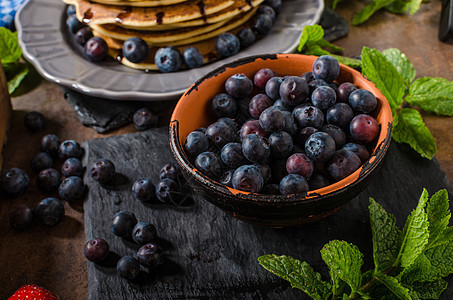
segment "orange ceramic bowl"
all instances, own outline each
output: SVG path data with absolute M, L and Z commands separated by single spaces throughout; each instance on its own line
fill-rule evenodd
M 336 83 L 351 82 L 357 87 L 371 91 L 378 100 L 378 106 L 372 115 L 380 125 L 380 133 L 377 141 L 372 147 L 371 157 L 357 170 L 347 177 L 326 187 L 300 194 L 286 196 L 278 195 L 267 195 L 245 192 L 228 187 L 209 178 L 196 169 L 184 151 L 183 147 L 187 136 L 197 128 L 206 127 L 216 120 L 211 111 L 211 99 L 217 94 L 224 91 L 224 83 L 231 76 L 237 73 L 244 73 L 251 79 L 257 71 L 263 68 L 273 69 L 279 76 L 292 75 L 299 76 L 305 72 L 311 71 L 313 63 L 317 57 L 297 54 L 274 54 L 272 55 L 262 55 L 244 58 L 225 65 L 211 72 L 200 79 L 187 90 L 180 99 L 176 106 L 171 119 L 170 128 L 170 141 L 172 151 L 186 178 L 197 194 L 215 205 L 228 214 L 238 219 L 251 223 L 266 225 L 274 227 L 282 227 L 293 226 L 316 221 L 333 213 L 346 203 L 358 195 L 368 184 L 378 168 L 382 163 L 391 141 L 392 124 L 392 115 L 388 102 L 372 82 L 368 80 L 357 71 L 344 65 L 340 65 L 340 72 Z

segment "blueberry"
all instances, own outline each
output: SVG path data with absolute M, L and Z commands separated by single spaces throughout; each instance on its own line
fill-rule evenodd
M 259 193 L 264 185 L 264 180 L 261 173 L 259 169 L 252 165 L 244 165 L 235 170 L 233 176 L 232 183 L 234 188 L 243 191 L 254 193 Z
M 356 154 L 351 151 L 343 149 L 337 150 L 328 163 L 327 168 L 332 178 L 337 181 L 342 179 L 348 176 L 358 169 L 361 165 L 360 158 Z
M 187 136 L 186 141 L 184 145 L 184 150 L 188 152 L 190 156 L 195 157 L 199 154 L 208 150 L 210 143 L 210 141 L 208 137 L 205 133 L 198 131 L 193 131 Z
M 313 133 L 318 132 L 318 129 L 308 126 L 303 128 L 302 128 L 298 134 L 295 138 L 294 141 L 296 144 L 301 146 L 304 147 L 306 141 Z
M 279 14 L 281 12 L 282 6 L 282 0 L 266 0 L 264 3 L 264 4 L 269 6 L 272 7 L 276 14 Z
M 220 158 L 216 153 L 212 152 L 204 152 L 200 154 L 199 154 L 195 160 L 195 167 L 201 172 L 207 176 L 215 180 L 219 178 L 223 173 L 222 167 L 222 163 Z
M 52 168 L 48 168 L 43 170 L 38 173 L 37 180 L 36 182 L 38 187 L 43 191 L 48 193 L 53 192 L 57 190 L 61 182 L 61 177 L 60 173 L 56 170 Z
M 279 131 L 281 132 L 276 132 L 272 133 L 269 137 L 269 141 L 271 152 L 271 156 L 274 158 L 286 158 L 292 153 L 293 147 L 293 140 L 290 134 L 284 131 Z
M 133 229 L 132 233 L 132 237 L 135 242 L 142 245 L 149 243 L 155 240 L 157 236 L 157 231 L 154 225 L 147 222 L 141 222 L 141 221 L 137 223 Z
M 48 153 L 44 152 L 40 152 L 34 156 L 31 162 L 31 169 L 35 172 L 39 172 L 44 169 L 51 168 L 53 164 L 53 160 L 52 156 Z
M 314 168 L 313 162 L 311 160 L 308 156 L 302 153 L 294 153 L 287 159 L 286 166 L 287 172 L 290 174 L 298 174 L 304 177 L 304 178 L 308 178 L 312 175 Z
M 131 256 L 123 256 L 117 263 L 116 267 L 118 275 L 119 275 L 123 278 L 128 280 L 132 280 L 136 278 L 138 275 L 140 271 L 140 265 L 137 259 Z
M 141 201 L 145 203 L 149 203 L 156 199 L 155 188 L 154 184 L 152 182 L 149 178 L 141 178 L 134 182 L 132 186 L 132 190 L 134 198 Z
M 335 142 L 333 138 L 328 134 L 324 132 L 316 132 L 310 136 L 307 140 L 305 144 L 305 151 L 307 155 L 311 160 L 316 161 L 325 161 L 331 158 L 335 151 Z
M 171 47 L 160 48 L 157 50 L 154 59 L 156 65 L 160 71 L 165 73 L 177 71 L 180 67 L 183 59 L 181 54 L 177 48 L 170 46 Z
M 79 158 L 81 158 L 83 154 L 83 149 L 78 142 L 77 142 L 73 140 L 64 140 L 60 145 L 58 149 L 58 154 L 60 158 L 65 160 L 72 157 Z
M 91 177 L 96 181 L 102 184 L 107 184 L 111 182 L 114 178 L 116 173 L 116 169 L 115 166 L 112 161 L 111 161 L 107 159 L 102 159 L 102 158 L 95 161 L 91 169 Z
M 266 94 L 259 93 L 252 97 L 252 98 L 249 104 L 249 112 L 251 116 L 255 118 L 259 118 L 260 115 L 264 110 L 273 105 L 272 101 L 271 100 Z
M 257 10 L 256 13 L 257 14 L 265 14 L 269 15 L 272 21 L 272 23 L 275 23 L 276 17 L 276 13 L 272 7 L 268 5 L 260 5 Z
M 72 157 L 73 158 L 71 158 L 66 159 L 62 165 L 61 173 L 62 171 L 63 176 L 67 177 L 74 176 L 82 177 L 84 172 L 84 168 L 80 159 Z
M 175 163 L 167 163 L 160 169 L 159 173 L 159 177 L 160 179 L 169 178 L 173 180 L 177 181 L 181 178 L 182 174 L 180 167 Z
M 325 176 L 319 173 L 313 173 L 309 179 L 308 178 L 308 182 L 310 189 L 310 190 L 314 190 L 322 188 L 327 186 L 331 184 L 330 180 Z
M 379 125 L 376 120 L 372 117 L 368 115 L 364 114 L 359 114 L 352 119 L 350 123 L 350 133 L 353 139 L 357 141 L 366 143 L 374 141 L 377 137 L 379 135 L 380 129 Z
M 220 183 L 229 187 L 233 188 L 232 181 L 233 175 L 235 170 L 233 169 L 229 170 L 224 172 L 219 180 Z
M 76 9 L 74 5 L 68 5 L 67 9 L 66 7 L 66 12 L 67 16 L 73 15 L 76 14 Z
M 273 105 L 262 112 L 259 118 L 259 123 L 261 127 L 265 130 L 269 132 L 275 132 L 280 131 L 286 128 L 286 116 L 283 111 Z
M 260 135 L 254 134 L 246 135 L 242 141 L 242 150 L 245 157 L 250 161 L 255 163 L 259 163 L 265 161 L 270 155 L 270 148 L 269 141 L 265 138 L 261 137 Z
M 239 51 L 241 46 L 239 38 L 235 35 L 231 33 L 227 32 L 226 33 L 222 33 L 216 38 L 215 43 L 215 47 L 216 51 L 221 55 L 219 56 L 226 57 L 231 56 L 237 54 Z
M 273 103 L 273 105 L 281 110 L 288 111 L 288 112 L 292 112 L 295 107 L 295 106 L 290 105 L 286 103 L 280 98 Z
M 354 115 L 352 108 L 347 104 L 345 103 L 339 102 L 341 103 L 336 103 L 327 110 L 326 115 L 326 119 L 327 123 L 335 125 L 343 129 L 344 129 L 348 128 L 349 124 L 352 119 Z
M 242 126 L 240 130 L 240 136 L 241 140 L 246 136 L 249 134 L 257 134 L 263 137 L 267 137 L 269 133 L 265 131 L 261 126 L 259 122 L 259 120 L 247 120 Z
M 272 16 L 266 13 L 261 13 L 256 16 L 254 20 L 252 25 L 252 29 L 260 36 L 264 36 L 268 34 L 270 31 L 272 27 L 273 23 Z
M 308 84 L 309 83 L 314 80 L 313 73 L 309 71 L 310 72 L 306 72 L 301 75 L 301 78 L 305 80 Z
M 60 146 L 60 140 L 56 135 L 52 134 L 48 134 L 43 137 L 41 143 L 41 151 L 46 152 L 55 157 L 58 155 L 58 150 Z
M 122 210 L 118 212 L 117 212 L 112 219 L 110 228 L 113 234 L 114 234 L 119 237 L 124 238 L 130 238 L 132 235 L 132 231 L 135 226 L 138 222 L 135 216 L 132 212 L 126 210 Z
M 331 87 L 327 86 L 320 86 L 314 90 L 311 96 L 311 101 L 314 106 L 317 107 L 322 110 L 325 110 L 332 106 L 336 101 L 336 94 L 334 90 Z
M 199 49 L 195 47 L 191 46 L 192 47 L 188 47 L 184 50 L 182 55 L 185 63 L 188 68 L 195 68 L 199 67 L 203 65 L 203 56 Z
M 45 118 L 40 112 L 34 111 L 32 111 L 27 113 L 24 117 L 24 125 L 29 131 L 33 132 L 37 132 L 43 129 L 45 125 Z
M 312 68 L 312 72 L 315 79 L 322 79 L 329 83 L 333 82 L 338 77 L 340 70 L 339 64 L 336 59 L 329 55 L 323 55 L 318 57 L 313 64 Z
M 80 45 L 84 46 L 87 42 L 89 39 L 93 37 L 93 34 L 90 27 L 84 27 L 80 29 L 75 33 L 75 41 Z
M 164 261 L 164 256 L 162 248 L 157 244 L 153 243 L 149 243 L 147 244 L 142 246 L 137 252 L 137 258 L 140 264 L 144 266 L 145 267 L 152 269 L 156 268 L 162 265 Z
M 375 96 L 370 92 L 367 90 L 361 89 L 357 89 L 352 92 L 349 97 L 349 104 L 352 108 L 354 111 L 367 114 L 371 112 L 375 109 L 377 105 L 377 101 Z
M 354 152 L 360 159 L 362 163 L 363 164 L 370 156 L 368 149 L 364 146 L 360 144 L 354 143 L 348 143 L 344 145 L 342 149 L 348 150 Z
M 237 34 L 238 40 L 239 38 L 241 48 L 245 48 L 249 46 L 254 43 L 256 39 L 256 35 L 255 34 L 251 28 L 247 27 L 239 31 Z
M 109 245 L 106 240 L 105 240 L 101 238 L 90 239 L 85 245 L 84 248 L 84 254 L 86 258 L 90 261 L 97 263 L 104 261 L 108 256 L 109 254 Z
M 304 102 L 309 94 L 309 88 L 307 82 L 300 77 L 296 76 L 288 76 L 283 79 L 283 81 L 280 86 L 279 90 L 280 96 L 284 102 L 288 104 L 293 106 L 298 105 Z
M 302 176 L 297 174 L 289 174 L 283 178 L 280 182 L 279 187 L 280 193 L 283 195 L 300 194 L 308 191 L 309 189 L 308 183 L 306 179 Z
M 298 128 L 294 117 L 291 112 L 287 111 L 283 111 L 284 120 L 285 122 L 285 126 L 282 130 L 287 132 L 288 133 L 292 136 L 296 133 Z
M 236 101 L 233 97 L 228 94 L 224 93 L 222 93 L 214 96 L 211 101 L 214 114 L 217 118 L 226 117 L 227 117 L 231 118 L 235 116 L 237 112 L 237 105 Z
M 225 83 L 225 89 L 227 93 L 235 98 L 240 99 L 241 99 L 248 96 L 252 93 L 253 89 L 253 84 L 252 80 L 242 73 L 237 73 L 228 78 Z
M 63 200 L 65 200 L 69 202 L 75 201 L 79 199 L 82 199 L 85 193 L 85 186 L 82 179 L 79 177 L 75 176 L 71 176 L 66 178 L 66 179 L 62 181 L 58 189 L 59 195 Z
M 149 49 L 147 44 L 142 38 L 138 37 L 131 37 L 126 40 L 123 44 L 122 51 L 124 57 L 128 60 L 133 63 L 140 63 L 144 61 L 147 57 L 149 52 Z
M 1 188 L 3 192 L 10 196 L 18 196 L 24 193 L 27 189 L 30 183 L 30 179 L 26 172 L 21 169 L 17 168 L 11 168 L 2 174 L 0 180 Z
M 283 81 L 283 78 L 281 77 L 271 77 L 266 83 L 265 88 L 265 92 L 267 96 L 273 100 L 276 100 L 280 98 L 280 86 Z
M 272 178 L 272 172 L 271 167 L 267 164 L 254 164 L 253 166 L 257 168 L 260 172 L 263 178 L 264 184 L 266 184 L 270 182 Z
M 176 204 L 179 202 L 181 195 L 180 187 L 177 182 L 169 178 L 164 178 L 159 181 L 156 185 L 155 189 L 155 193 L 158 200 L 164 203 L 172 204 Z
M 226 117 L 222 117 L 217 120 L 218 122 L 222 122 L 225 123 L 232 128 L 234 132 L 237 132 L 238 130 L 236 123 L 232 118 Z
M 262 68 L 255 73 L 253 80 L 254 85 L 259 89 L 262 90 L 264 90 L 266 86 L 268 81 L 272 78 L 277 76 L 277 74 L 272 70 L 268 68 Z
M 338 99 L 338 102 L 346 103 L 349 103 L 349 97 L 350 95 L 356 88 L 353 83 L 349 82 L 345 82 L 339 85 L 337 92 L 338 94 L 337 101 Z
M 308 83 L 309 89 L 309 94 L 311 98 L 311 95 L 315 89 L 321 86 L 329 86 L 329 84 L 327 82 L 322 79 L 314 79 Z
M 10 224 L 14 229 L 19 230 L 23 230 L 27 229 L 33 224 L 34 218 L 34 213 L 32 208 L 27 205 L 23 204 L 19 204 L 10 209 L 8 216 L 9 216 L 9 220 Z
M 266 184 L 261 191 L 262 194 L 269 195 L 280 195 L 279 185 L 274 183 L 269 183 L 271 184 Z
M 103 39 L 99 37 L 92 37 L 85 43 L 84 50 L 85 56 L 90 60 L 94 62 L 98 62 L 102 61 L 106 59 L 108 54 L 108 48 L 107 44 L 104 39 Z
M 240 166 L 246 163 L 247 161 L 242 151 L 242 145 L 239 143 L 227 143 L 222 149 L 220 155 L 220 157 L 225 166 L 231 169 L 235 169 Z
M 85 25 L 77 19 L 77 17 L 75 13 L 73 14 L 68 14 L 68 16 L 66 20 L 66 23 L 68 27 L 70 32 L 73 34 L 75 33 Z
M 214 145 L 219 146 L 217 147 L 222 147 L 228 143 L 233 142 L 237 140 L 237 134 L 233 128 L 225 122 L 221 122 L 217 121 L 209 126 L 206 131 L 206 135 Z
M 293 111 L 293 115 L 295 119 L 298 123 L 300 127 L 304 128 L 305 127 L 313 127 L 318 129 L 321 128 L 324 122 L 324 115 L 322 111 L 317 107 L 310 105 L 301 105 L 296 107 Z
M 133 116 L 133 121 L 134 127 L 138 130 L 144 130 L 155 127 L 156 126 L 158 122 L 158 118 L 156 114 L 152 112 L 149 108 L 141 108 L 136 111 Z
M 46 198 L 39 202 L 36 208 L 36 215 L 40 221 L 44 224 L 48 226 L 53 226 L 59 223 L 63 217 L 65 212 L 64 206 L 61 201 L 55 198 Z
M 340 149 L 346 142 L 346 135 L 344 131 L 340 128 L 337 126 L 330 124 L 326 124 L 322 126 L 321 131 L 324 132 L 328 133 L 334 140 L 335 141 L 336 149 Z

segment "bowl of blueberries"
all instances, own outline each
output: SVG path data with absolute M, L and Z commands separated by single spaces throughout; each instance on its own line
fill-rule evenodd
M 318 57 L 299 54 L 268 54 L 243 58 L 217 68 L 194 83 L 182 96 L 175 107 L 170 124 L 170 142 L 172 151 L 186 178 L 196 193 L 233 217 L 246 222 L 274 227 L 295 226 L 317 221 L 333 213 L 355 197 L 367 186 L 381 164 L 390 145 L 393 121 L 390 106 L 381 92 L 358 71 L 338 63 L 336 59 L 328 55 Z

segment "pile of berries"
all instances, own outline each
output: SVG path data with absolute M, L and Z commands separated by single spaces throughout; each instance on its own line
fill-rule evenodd
M 373 94 L 367 90 L 358 88 L 348 81 L 340 84 L 335 82 L 340 72 L 339 64 L 333 57 L 326 55 L 317 58 L 312 67 L 312 71 L 296 76 L 282 76 L 267 68 L 257 71 L 252 79 L 239 72 L 226 80 L 224 91 L 214 96 L 211 102 L 213 114 L 219 119 L 206 128 L 200 128 L 188 134 L 184 146 L 184 150 L 199 171 L 218 182 L 239 190 L 255 193 L 288 195 L 302 193 L 324 187 L 342 179 L 353 173 L 367 160 L 380 132 L 380 126 L 372 116 L 377 108 L 377 100 Z
M 29 206 L 25 204 L 20 204 L 12 208 L 9 213 L 9 218 L 11 226 L 18 230 L 23 230 L 28 228 L 34 223 L 35 215 L 44 225 L 53 226 L 59 223 L 63 217 L 65 212 L 64 206 L 60 199 L 70 202 L 73 202 L 84 197 L 86 189 L 82 179 L 84 168 L 80 159 L 83 154 L 83 149 L 75 140 L 66 140 L 60 143 L 60 139 L 54 134 L 46 134 L 41 141 L 41 149 L 33 158 L 31 162 L 31 168 L 36 174 L 36 185 L 42 192 L 50 196 L 39 202 L 34 210 Z M 26 192 L 30 184 L 30 176 L 22 169 L 14 167 L 3 172 L 0 178 L 0 187 L 3 193 L 14 198 Z M 44 116 L 38 112 L 33 111 L 26 114 L 24 118 L 24 124 L 26 128 L 32 132 L 38 132 L 44 128 L 45 120 Z M 54 168 L 55 163 L 60 163 L 61 167 L 60 171 Z M 54 193 L 58 193 L 59 199 L 53 196 Z

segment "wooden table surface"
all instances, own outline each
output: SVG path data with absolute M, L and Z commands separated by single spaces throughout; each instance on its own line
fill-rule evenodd
M 37 190 L 34 181 L 27 193 L 20 197 L 0 200 L 0 283 L 0 299 L 5 299 L 23 284 L 33 283 L 47 287 L 62 299 L 86 299 L 88 294 L 86 267 L 86 261 L 83 255 L 83 248 L 85 241 L 82 202 L 71 205 L 64 201 L 66 216 L 58 226 L 49 228 L 39 225 L 35 225 L 27 231 L 21 232 L 14 231 L 9 225 L 7 215 L 10 208 L 19 203 L 27 203 L 33 207 L 46 196 Z M 413 62 L 418 76 L 442 77 L 453 81 L 453 45 L 441 43 L 437 37 L 441 6 L 441 1 L 434 0 L 421 6 L 420 10 L 414 15 L 395 15 L 380 11 L 362 26 L 351 26 L 349 35 L 334 43 L 344 48 L 344 55 L 349 56 L 359 55 L 363 46 L 380 49 L 398 48 Z M 79 122 L 70 106 L 64 98 L 61 88 L 55 84 L 40 80 L 34 89 L 20 96 L 12 98 L 13 116 L 8 141 L 3 153 L 4 157 L 3 169 L 19 167 L 31 174 L 30 161 L 39 150 L 41 137 L 48 133 L 55 133 L 61 140 L 72 139 L 82 142 L 89 139 L 137 131 L 130 125 L 108 134 L 98 134 L 93 129 L 85 127 Z M 453 180 L 453 118 L 435 116 L 427 113 L 423 113 L 424 120 L 430 129 L 437 143 L 438 149 L 436 157 L 449 179 Z M 33 110 L 41 112 L 48 120 L 46 128 L 41 132 L 33 134 L 27 131 L 22 124 L 25 113 Z M 362 1 L 341 1 L 337 9 L 338 13 L 350 22 L 354 12 L 358 11 L 364 5 Z M 160 117 L 160 126 L 167 126 L 173 104 L 168 104 L 168 114 Z

